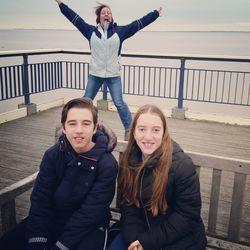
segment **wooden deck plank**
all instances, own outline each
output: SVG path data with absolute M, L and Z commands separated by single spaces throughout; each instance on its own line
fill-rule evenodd
M 13 182 L 17 180 L 16 178 L 9 178 L 9 172 L 6 176 L 5 168 L 13 170 L 12 174 L 20 176 L 20 179 L 38 170 L 41 159 L 46 149 L 54 143 L 55 126 L 59 124 L 62 106 L 40 113 L 6 123 L 0 124 L 0 164 L 1 182 L 0 186 L 4 187 L 3 179 L 13 179 Z M 200 121 L 182 120 L 167 118 L 169 129 L 173 139 L 177 141 L 182 146 L 184 150 L 192 151 L 248 160 L 250 159 L 250 127 L 238 126 L 209 122 Z M 114 131 L 117 135 L 119 139 L 123 139 L 124 131 L 117 112 L 99 110 L 99 116 L 100 120 L 104 120 Z M 23 174 L 19 175 L 18 172 L 22 168 Z M 8 181 L 6 185 L 10 183 Z

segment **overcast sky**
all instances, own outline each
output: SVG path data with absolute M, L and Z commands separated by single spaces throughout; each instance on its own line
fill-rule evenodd
M 163 7 L 162 16 L 154 23 L 147 28 L 151 30 L 229 30 L 250 31 L 250 0 L 121 0 L 100 0 L 100 2 L 110 5 L 114 19 L 119 24 L 126 24 L 144 15 L 148 12 L 161 6 Z M 57 4 L 54 0 L 0 0 L 0 29 L 20 28 L 57 29 L 73 29 L 73 27 L 60 13 Z M 93 24 L 95 23 L 94 7 L 96 6 L 96 1 L 92 0 L 65 0 L 64 2 L 79 14 L 86 21 Z

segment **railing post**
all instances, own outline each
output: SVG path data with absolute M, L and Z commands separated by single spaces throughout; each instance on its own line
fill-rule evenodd
M 105 82 L 103 85 L 103 100 L 106 101 L 107 101 L 107 86 Z
M 184 80 L 185 64 L 185 58 L 181 58 L 180 74 L 179 85 L 178 101 L 178 109 L 182 109 L 183 107 L 183 98 L 184 84 Z
M 105 111 L 109 110 L 109 105 L 110 101 L 107 100 L 107 86 L 105 82 L 102 87 L 103 93 L 103 99 L 97 100 L 97 106 L 98 110 L 105 110 Z
M 60 67 L 59 80 L 60 78 L 59 83 L 59 87 L 61 88 L 65 87 L 63 85 L 64 80 L 63 82 L 63 63 L 61 60 L 60 65 Z
M 25 54 L 23 56 L 23 77 L 22 81 L 23 85 L 24 101 L 25 106 L 30 104 L 30 96 L 29 89 L 28 72 L 28 56 L 29 55 Z
M 18 104 L 18 108 L 22 108 L 26 107 L 27 109 L 27 115 L 35 114 L 37 111 L 37 105 L 33 103 L 30 103 L 30 96 L 29 85 L 28 68 L 28 54 L 23 54 L 22 77 L 22 82 L 24 99 L 24 103 L 20 104 Z
M 13 228 L 16 224 L 16 214 L 15 201 L 14 199 L 3 205 L 1 207 L 1 212 L 2 228 L 2 232 L 5 232 Z

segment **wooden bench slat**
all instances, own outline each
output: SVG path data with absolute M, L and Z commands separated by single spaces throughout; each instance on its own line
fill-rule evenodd
M 209 249 L 213 249 L 230 250 L 250 250 L 250 247 L 235 243 L 227 241 L 220 239 L 215 238 L 210 236 L 207 236 L 208 243 L 207 246 L 207 250 Z
M 240 241 L 240 228 L 242 216 L 243 206 L 245 193 L 246 179 L 246 175 L 244 174 L 236 173 L 235 175 L 234 182 L 232 199 L 231 206 L 228 235 L 229 240 L 236 242 Z
M 16 213 L 15 200 L 12 200 L 7 203 L 3 204 L 1 207 L 1 212 L 2 226 L 2 230 L 3 232 L 8 230 L 12 228 L 16 225 Z
M 208 226 L 208 232 L 215 233 L 216 233 L 217 216 L 219 203 L 220 190 L 221 178 L 221 170 L 215 169 L 213 169 L 212 181 L 211 188 L 210 202 L 209 207 Z
M 7 187 L 0 190 L 0 206 L 1 206 L 6 203 L 20 195 L 31 188 L 33 185 L 37 176 L 38 172 L 35 173 L 11 185 Z
M 220 156 L 207 154 L 189 151 L 185 151 L 192 159 L 195 165 L 203 166 L 204 167 L 209 168 L 213 168 L 211 169 L 217 168 L 221 170 L 228 171 L 236 173 L 241 173 L 245 174 L 250 175 L 250 161 L 226 157 L 222 157 Z

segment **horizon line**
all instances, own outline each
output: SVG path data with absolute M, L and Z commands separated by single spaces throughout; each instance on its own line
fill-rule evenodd
M 214 29 L 216 30 L 210 29 L 182 29 L 184 30 L 178 29 L 174 30 L 174 29 L 157 29 L 153 30 L 142 30 L 139 32 L 233 32 L 250 33 L 250 30 L 237 30 L 231 29 L 233 30 L 225 29 Z M 53 28 L 1 28 L 0 26 L 0 30 L 2 31 L 7 30 L 47 30 L 68 31 L 77 31 L 77 29 L 71 29 Z

